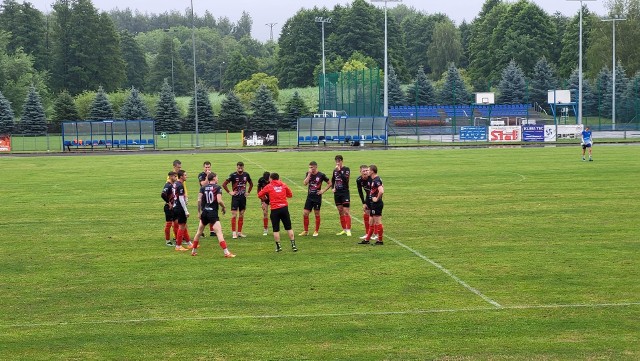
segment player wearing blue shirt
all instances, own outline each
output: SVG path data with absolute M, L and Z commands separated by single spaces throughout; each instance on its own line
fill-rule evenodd
M 584 131 L 583 130 L 581 134 L 582 136 L 582 160 L 585 161 L 585 155 L 587 147 L 589 149 L 588 154 L 589 152 L 589 161 L 593 161 L 592 156 L 592 146 L 593 142 L 592 133 L 589 127 L 587 126 Z

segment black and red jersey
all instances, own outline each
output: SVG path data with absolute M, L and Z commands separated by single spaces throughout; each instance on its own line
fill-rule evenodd
M 356 179 L 356 183 L 359 195 L 361 200 L 363 204 L 365 204 L 367 199 L 369 196 L 371 190 L 371 186 L 370 184 L 371 178 L 367 177 L 366 179 L 361 176 L 360 176 Z
M 173 183 L 169 182 L 166 182 L 162 190 L 161 194 L 161 198 L 167 203 L 173 203 L 175 199 L 174 187 Z
M 186 192 L 182 182 L 177 180 L 174 184 L 174 195 L 175 193 L 174 207 L 182 209 L 182 205 L 179 200 L 179 197 L 182 196 L 186 197 Z
M 203 210 L 213 211 L 217 212 L 218 208 L 217 195 L 222 193 L 221 187 L 216 184 L 207 184 L 201 187 L 200 192 L 202 195 L 202 201 L 201 205 Z
M 309 176 L 308 189 L 308 197 L 321 197 L 318 193 L 322 188 L 322 182 L 328 183 L 329 179 L 325 174 L 321 172 L 317 172 L 315 175 L 307 173 L 304 177 Z
M 343 167 L 340 169 L 334 169 L 333 174 L 331 181 L 332 181 L 332 185 L 336 192 L 348 192 L 349 190 L 350 169 L 347 167 Z
M 383 186 L 382 179 L 378 176 L 376 176 L 376 177 L 370 180 L 370 184 L 371 188 L 370 193 L 370 200 L 374 197 L 378 197 L 377 203 L 378 202 L 382 201 L 382 195 L 379 194 L 379 188 Z
M 250 175 L 246 171 L 240 174 L 237 172 L 233 172 L 235 173 L 230 174 L 226 181 L 232 183 L 232 191 L 236 191 L 236 196 L 241 195 L 246 193 L 247 189 L 247 184 L 252 182 Z

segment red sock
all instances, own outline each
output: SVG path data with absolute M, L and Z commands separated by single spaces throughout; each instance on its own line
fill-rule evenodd
M 193 243 L 193 249 L 197 249 L 199 244 L 199 241 L 194 240 Z
M 184 232 L 184 230 L 182 229 L 178 229 L 176 241 L 176 246 L 181 246 L 183 238 Z
M 186 242 L 190 242 L 191 240 L 189 235 L 188 230 L 187 228 L 184 229 L 183 240 L 186 240 Z
M 349 215 L 345 215 L 345 219 L 346 229 L 351 229 L 351 216 Z
M 340 215 L 340 221 L 342 229 L 346 229 L 346 222 L 345 217 L 344 215 Z
M 269 222 L 268 218 L 263 218 L 263 225 L 266 230 L 268 227 L 268 220 Z
M 376 225 L 371 225 L 367 233 L 366 240 L 369 241 L 374 232 Z
M 243 217 L 239 217 L 238 220 L 238 232 L 241 233 L 242 231 L 243 226 L 243 222 L 244 218 Z
M 213 232 L 213 225 L 211 222 L 209 225 L 210 232 Z
M 377 231 L 378 237 L 378 241 L 381 242 L 383 241 L 383 225 L 379 223 Z
M 169 221 L 165 223 L 164 233 L 165 235 L 165 240 L 168 241 L 170 240 L 171 228 L 173 222 Z
M 177 221 L 174 221 L 173 224 L 173 228 L 174 238 L 177 239 L 178 229 L 179 231 L 179 226 Z
M 309 225 L 310 221 L 309 219 L 309 215 L 303 215 L 303 223 L 304 231 L 307 232 L 308 232 Z
M 231 226 L 232 232 L 236 232 L 236 217 L 232 217 L 231 220 Z
M 227 248 L 227 246 L 226 241 L 222 240 L 224 241 L 220 241 L 219 244 L 220 246 L 223 250 Z
M 315 218 L 315 232 L 318 232 L 319 231 L 320 223 L 321 220 L 320 215 L 316 215 Z
M 369 224 L 370 218 L 369 214 L 365 213 L 363 216 L 363 218 L 365 229 L 365 234 L 368 234 L 370 225 Z

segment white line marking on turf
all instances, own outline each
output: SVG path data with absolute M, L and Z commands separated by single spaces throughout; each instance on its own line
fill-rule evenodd
M 526 305 L 504 306 L 499 308 L 489 307 L 481 307 L 450 309 L 437 309 L 417 310 L 374 312 L 356 312 L 334 313 L 312 314 L 293 314 L 255 315 L 232 315 L 189 317 L 168 317 L 127 319 L 115 320 L 100 320 L 53 322 L 8 324 L 0 325 L 0 327 L 7 328 L 16 328 L 62 326 L 89 325 L 122 324 L 144 323 L 155 322 L 173 322 L 196 321 L 238 320 L 281 319 L 308 318 L 348 317 L 369 316 L 417 315 L 422 314 L 475 312 L 484 311 L 495 311 L 499 312 L 511 310 L 569 309 L 574 308 L 616 308 L 640 306 L 640 302 L 630 302 L 626 303 L 577 304 Z
M 485 301 L 497 308 L 503 307 L 499 303 L 488 297 L 475 288 L 471 286 L 455 275 L 450 271 L 438 263 L 423 255 L 419 252 L 388 235 L 386 237 L 394 242 L 432 265 L 447 275 L 466 289 L 480 297 Z M 245 160 L 257 166 L 266 171 L 266 170 L 262 165 L 255 162 L 243 155 L 241 155 Z M 300 189 L 304 191 L 306 189 L 298 184 L 298 183 L 288 178 L 284 177 L 291 184 L 295 184 Z M 331 205 L 335 208 L 335 205 L 325 199 L 324 202 Z M 351 217 L 356 219 L 357 222 L 364 224 L 359 218 Z

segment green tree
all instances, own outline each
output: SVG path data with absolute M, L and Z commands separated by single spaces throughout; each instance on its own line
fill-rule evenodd
M 120 33 L 120 44 L 121 50 L 125 64 L 125 68 L 126 78 L 125 85 L 137 88 L 144 92 L 145 88 L 145 84 L 149 71 L 149 67 L 143 50 L 132 35 L 131 33 L 125 30 Z
M 297 119 L 303 116 L 310 114 L 310 110 L 302 98 L 296 90 L 290 99 L 286 102 L 285 107 L 285 115 L 282 119 L 282 122 L 278 125 L 278 129 L 295 128 Z
M 245 104 L 250 104 L 255 97 L 255 95 L 260 87 L 264 85 L 269 90 L 272 99 L 277 100 L 279 96 L 278 79 L 263 73 L 252 74 L 250 79 L 239 82 L 234 88 L 234 92 L 241 100 Z
M 389 68 L 388 81 L 388 100 L 390 106 L 396 106 L 403 105 L 405 101 L 405 95 L 401 87 L 401 84 L 395 72 L 394 68 L 390 64 Z
M 230 132 L 236 132 L 247 128 L 247 124 L 248 118 L 245 109 L 240 100 L 232 90 L 226 94 L 226 98 L 222 100 L 221 107 L 218 119 L 218 129 L 222 130 L 226 130 Z
M 338 17 L 335 27 L 335 34 L 340 36 L 329 39 L 330 46 L 336 54 L 345 58 L 350 56 L 354 51 L 358 51 L 375 59 L 378 64 L 382 64 L 384 55 L 384 16 L 381 10 L 364 0 L 354 0 L 351 4 L 345 8 L 344 12 Z M 390 48 L 393 43 L 389 42 Z M 393 21 L 392 17 L 389 21 Z
M 554 67 L 550 64 L 545 57 L 541 57 L 535 65 L 530 84 L 530 98 L 532 103 L 536 103 L 541 106 L 543 106 L 547 103 L 548 91 L 551 90 L 557 89 L 557 78 Z
M 251 17 L 247 11 L 243 11 L 241 17 L 232 31 L 233 36 L 238 40 L 242 39 L 244 37 L 250 37 L 252 28 L 253 21 Z
M 198 83 L 197 90 L 197 102 L 198 124 L 198 128 L 199 132 L 212 132 L 215 128 L 215 120 L 213 111 L 207 90 L 202 83 Z M 196 103 L 194 97 L 192 97 L 189 104 L 189 108 L 185 123 L 183 123 L 182 131 L 195 131 L 195 105 Z
M 165 78 L 156 107 L 156 129 L 161 132 L 174 133 L 178 132 L 180 129 L 180 112 L 177 105 L 174 94 L 172 91 L 170 86 Z
M 600 113 L 599 106 L 599 102 L 598 97 L 594 90 L 594 88 L 589 80 L 585 78 L 583 81 L 583 105 L 584 115 L 596 115 L 596 116 Z M 569 79 L 567 89 L 571 90 L 572 96 L 572 101 L 576 103 L 576 106 L 579 102 L 578 98 L 579 96 L 579 72 L 577 67 L 572 73 Z
M 453 105 L 462 104 L 468 104 L 471 100 L 471 94 L 466 85 L 459 71 L 453 63 L 451 63 L 445 75 L 444 82 L 439 95 L 439 99 L 442 104 L 449 104 Z
M 612 112 L 612 78 L 611 71 L 607 67 L 603 67 L 599 73 L 596 79 L 595 84 L 594 94 L 597 101 L 598 115 L 604 117 L 611 118 Z
M 46 36 L 46 23 L 44 15 L 29 2 L 24 2 L 20 4 L 14 0 L 5 0 L 0 7 L 0 29 L 12 33 L 7 49 L 9 53 L 15 53 L 19 48 L 28 55 L 32 56 L 34 68 L 39 71 L 47 70 L 48 66 L 47 62 L 48 56 L 45 42 Z
M 183 95 L 187 95 L 192 87 L 192 77 L 189 77 L 185 64 L 176 49 L 177 49 L 174 38 L 164 34 L 159 47 L 159 51 L 151 67 L 148 82 L 148 88 L 157 91 L 161 89 L 166 78 L 171 84 L 174 94 Z
M 47 76 L 45 71 L 37 71 L 33 65 L 33 56 L 23 53 L 22 49 L 18 49 L 14 54 L 8 55 L 5 50 L 6 33 L 0 32 L 0 90 L 12 105 L 13 109 L 22 109 L 24 102 L 27 98 L 28 93 L 31 86 L 35 86 L 38 93 L 42 95 L 46 102 L 48 95 L 48 89 L 46 85 Z
M 111 104 L 104 89 L 100 86 L 90 107 L 89 115 L 92 120 L 107 120 L 114 119 L 114 112 Z
M 622 121 L 630 121 L 635 120 L 636 123 L 638 123 L 640 119 L 640 71 L 638 71 L 633 78 L 630 79 L 629 84 L 624 95 L 622 96 L 621 103 L 621 112 L 620 116 Z
M 10 102 L 3 96 L 2 92 L 0 92 L 0 134 L 10 134 L 13 132 L 15 123 L 14 114 Z
M 54 110 L 52 120 L 56 122 L 71 121 L 76 121 L 81 119 L 79 116 L 78 111 L 73 98 L 68 91 L 64 90 L 58 96 L 54 103 Z
M 495 56 L 496 50 L 492 44 L 492 37 L 491 35 L 501 19 L 506 13 L 509 7 L 501 0 L 487 0 L 484 4 L 480 13 L 472 22 L 472 30 L 469 42 L 469 72 L 474 88 L 479 91 L 488 90 L 491 79 L 492 72 L 496 62 Z
M 461 57 L 459 61 L 459 66 L 466 69 L 469 65 L 469 60 L 470 56 L 469 51 L 469 46 L 472 30 L 472 25 L 463 20 L 458 29 L 461 35 L 460 39 L 462 48 L 462 53 Z
M 404 58 L 407 69 L 416 69 L 419 67 L 429 66 L 427 59 L 427 52 L 432 41 L 434 29 L 437 23 L 448 20 L 446 16 L 442 14 L 427 15 L 416 11 L 414 11 L 402 19 L 400 26 L 404 37 L 405 47 Z M 432 68 L 426 68 L 425 73 L 432 73 Z M 408 80 L 408 76 L 403 79 Z
M 448 19 L 436 24 L 433 32 L 432 41 L 428 48 L 427 53 L 428 63 L 433 75 L 436 80 L 447 68 L 449 63 L 458 63 L 463 53 L 460 34 L 451 20 Z
M 566 28 L 562 42 L 562 49 L 558 66 L 558 72 L 561 77 L 568 77 L 578 64 L 579 54 L 579 11 L 570 21 Z M 601 21 L 595 15 L 591 13 L 585 4 L 582 10 L 583 12 L 583 57 L 585 73 L 590 69 L 589 60 L 586 56 L 586 50 L 590 47 L 592 30 Z M 593 77 L 597 70 L 588 73 Z
M 251 56 L 244 57 L 241 53 L 236 52 L 232 55 L 232 59 L 224 74 L 223 81 L 223 89 L 233 89 L 235 85 L 244 80 L 250 79 L 252 75 L 258 72 L 259 65 L 256 59 Z
M 418 67 L 417 75 L 412 85 L 408 88 L 406 97 L 406 104 L 418 106 L 436 104 L 436 96 L 435 89 L 432 82 L 426 75 L 422 67 Z
M 23 133 L 31 135 L 42 135 L 47 133 L 47 121 L 43 105 L 40 97 L 35 87 L 30 87 L 24 106 L 21 118 L 20 125 Z
M 553 41 L 550 45 L 550 55 L 548 59 L 550 63 L 554 64 L 558 64 L 560 61 L 562 50 L 562 42 L 566 31 L 570 21 L 568 17 L 559 12 L 555 12 L 551 17 L 551 22 L 553 27 L 555 28 Z
M 276 129 L 278 122 L 278 111 L 271 92 L 265 84 L 261 84 L 257 90 L 254 98 L 251 102 L 251 108 L 253 112 L 250 123 L 250 128 L 264 130 Z
M 626 93 L 629 86 L 629 80 L 626 74 L 624 67 L 621 62 L 618 62 L 615 69 L 616 73 L 615 87 L 616 85 L 615 93 L 617 101 L 616 102 L 616 118 L 622 113 L 623 109 L 623 104 L 620 100 L 624 100 L 624 96 Z
M 121 109 L 120 110 L 121 118 L 127 120 L 139 120 L 150 119 L 150 115 L 146 105 L 140 95 L 139 91 L 135 88 L 132 88 L 129 95 L 126 99 Z
M 527 86 L 524 73 L 518 64 L 513 60 L 511 60 L 508 65 L 503 71 L 501 80 L 499 84 L 498 103 L 505 104 L 521 104 L 527 102 Z

